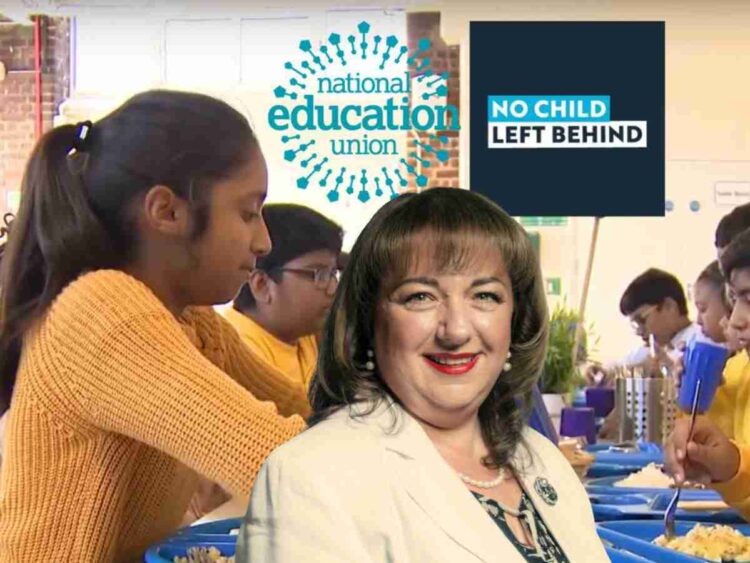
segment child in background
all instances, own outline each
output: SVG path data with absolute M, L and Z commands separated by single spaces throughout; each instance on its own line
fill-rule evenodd
M 730 338 L 730 328 L 727 321 L 732 311 L 726 298 L 724 278 L 719 267 L 718 261 L 714 261 L 703 270 L 697 279 L 694 289 L 694 299 L 698 314 L 697 321 L 706 336 L 715 342 L 725 344 L 731 353 L 738 352 L 727 361 L 723 374 L 723 382 L 719 387 L 710 408 L 706 414 L 728 437 L 734 438 L 734 414 L 738 388 L 747 360 L 747 354 L 744 349 L 737 351 L 738 346 L 736 339 Z
M 698 314 L 696 320 L 704 335 L 717 343 L 727 343 L 727 336 L 725 330 L 722 326 L 722 319 L 727 318 L 732 313 L 726 298 L 724 286 L 724 278 L 716 259 L 708 265 L 699 275 L 694 286 L 694 302 Z
M 610 382 L 614 381 L 614 368 L 639 366 L 653 374 L 659 374 L 664 366 L 671 371 L 680 357 L 682 348 L 700 332 L 700 327 L 691 321 L 688 315 L 687 300 L 681 283 L 674 275 L 656 268 L 649 268 L 630 282 L 621 297 L 620 310 L 623 315 L 627 316 L 635 333 L 643 340 L 643 344 L 618 361 L 609 363 L 605 366 L 592 366 L 587 373 L 587 377 L 590 381 L 598 371 L 600 377 Z M 620 414 L 617 406 L 607 417 L 599 432 L 599 439 L 610 440 L 617 440 Z
M 613 372 L 616 367 L 639 367 L 658 373 L 662 363 L 672 365 L 678 356 L 680 349 L 700 332 L 700 327 L 689 319 L 685 293 L 679 280 L 673 275 L 660 269 L 650 268 L 632 280 L 623 293 L 620 302 L 620 312 L 627 317 L 636 335 L 641 338 L 643 344 L 622 358 L 604 365 L 594 364 L 587 369 L 586 377 L 590 385 L 611 384 L 614 380 Z
M 746 407 L 750 393 L 750 380 L 746 364 L 736 389 L 733 416 L 733 436 L 728 435 L 708 416 L 699 416 L 691 433 L 690 421 L 687 416 L 675 422 L 675 429 L 665 449 L 666 467 L 678 483 L 689 480 L 711 483 L 727 503 L 738 510 L 745 519 L 750 518 L 750 410 Z M 720 264 L 728 286 L 732 311 L 729 321 L 745 351 L 750 347 L 750 229 L 734 238 L 721 255 Z
M 340 227 L 316 211 L 300 205 L 286 204 L 270 204 L 264 207 L 264 216 L 273 245 L 271 253 L 258 259 L 256 267 L 234 301 L 233 308 L 225 312 L 226 319 L 236 328 L 243 340 L 262 363 L 279 378 L 289 380 L 305 396 L 318 359 L 317 335 L 321 329 L 332 302 L 338 282 L 339 272 L 338 262 L 342 244 L 343 231 Z M 278 389 L 269 389 L 272 401 L 276 392 L 284 392 L 285 386 Z M 309 415 L 309 405 L 298 414 Z
M 664 360 L 674 361 L 679 350 L 700 332 L 700 328 L 689 320 L 686 297 L 681 284 L 675 276 L 660 269 L 650 268 L 634 279 L 626 289 L 621 298 L 620 305 L 621 313 L 629 318 L 635 332 L 644 341 L 644 345 L 630 353 L 620 363 L 627 366 L 640 365 L 652 361 L 653 352 L 648 344 L 653 340 L 659 356 L 665 356 Z
M 295 385 L 288 385 L 283 401 L 269 402 L 267 375 L 231 326 L 213 311 L 212 305 L 232 300 L 254 268 L 256 258 L 269 252 L 270 242 L 261 212 L 267 189 L 266 162 L 247 120 L 228 105 L 205 95 L 153 90 L 136 96 L 99 122 L 56 127 L 41 138 L 31 155 L 23 181 L 21 207 L 3 254 L 0 293 L 0 412 L 9 407 L 0 482 L 0 552 L 2 560 L 103 562 L 139 559 L 147 546 L 175 531 L 202 474 L 240 496 L 249 492 L 261 463 L 271 451 L 305 427 L 300 416 L 282 417 L 300 411 L 308 401 Z
M 709 410 L 706 414 L 729 438 L 742 442 L 746 439 L 741 432 L 736 432 L 735 425 L 736 420 L 735 411 L 738 391 L 743 377 L 750 366 L 750 358 L 746 350 L 738 341 L 739 336 L 736 330 L 729 321 L 732 310 L 726 294 L 727 288 L 722 271 L 717 267 L 722 278 L 721 295 L 726 311 L 725 315 L 718 321 L 724 334 L 728 348 L 734 355 L 728 360 L 723 373 L 723 381 Z M 715 233 L 715 246 L 719 259 L 733 239 L 750 226 L 750 203 L 736 207 L 722 218 L 717 226 Z M 717 279 L 715 270 L 712 274 L 714 288 L 716 288 Z

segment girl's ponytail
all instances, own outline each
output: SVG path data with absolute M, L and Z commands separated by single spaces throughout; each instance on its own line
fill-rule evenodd
M 155 90 L 136 95 L 107 116 L 93 124 L 87 122 L 54 128 L 41 138 L 32 153 L 24 175 L 20 208 L 1 256 L 0 277 L 0 414 L 9 405 L 16 376 L 23 336 L 30 325 L 41 317 L 64 287 L 85 272 L 105 268 L 124 267 L 138 250 L 136 199 L 155 185 L 164 185 L 191 204 L 195 227 L 193 236 L 199 237 L 206 228 L 210 187 L 218 180 L 229 176 L 250 160 L 256 140 L 246 118 L 225 103 L 212 97 L 194 93 Z
M 0 412 L 4 411 L 9 405 L 18 364 L 22 337 L 29 325 L 45 310 L 64 287 L 79 275 L 94 265 L 100 266 L 101 258 L 110 254 L 110 246 L 106 232 L 89 203 L 83 178 L 89 156 L 81 137 L 86 125 L 80 126 L 66 125 L 52 129 L 40 139 L 32 153 L 23 177 L 21 205 L 3 250 L 0 268 Z M 90 126 L 84 134 L 91 134 Z

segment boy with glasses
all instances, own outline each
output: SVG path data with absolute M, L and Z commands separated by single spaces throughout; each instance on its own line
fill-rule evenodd
M 650 358 L 653 352 L 649 345 L 652 338 L 658 351 L 667 353 L 672 356 L 691 340 L 700 333 L 700 327 L 689 320 L 685 294 L 679 280 L 670 273 L 651 267 L 633 280 L 626 289 L 621 299 L 620 306 L 621 313 L 629 318 L 634 330 L 644 341 L 644 345 L 627 355 L 619 364 L 628 366 L 642 364 Z
M 635 332 L 643 341 L 643 345 L 632 351 L 619 361 L 610 363 L 603 368 L 596 366 L 589 369 L 588 378 L 593 380 L 597 372 L 602 381 L 611 381 L 614 368 L 640 366 L 657 373 L 663 365 L 672 366 L 681 353 L 683 347 L 700 333 L 700 327 L 689 320 L 686 297 L 678 278 L 669 273 L 655 268 L 651 268 L 642 273 L 629 284 L 622 296 L 620 303 L 620 310 L 623 315 L 627 316 Z M 607 418 L 599 434 L 601 439 L 614 439 L 617 435 L 619 413 L 616 408 Z
M 660 369 L 656 359 L 661 363 L 672 364 L 681 353 L 680 349 L 701 332 L 700 327 L 689 320 L 686 297 L 678 278 L 660 269 L 650 268 L 635 278 L 628 286 L 621 297 L 620 310 L 623 315 L 627 316 L 634 331 L 642 340 L 643 344 L 619 360 L 609 363 L 604 366 L 594 365 L 588 369 L 587 378 L 591 382 L 596 382 L 596 373 L 603 382 L 611 380 L 612 376 L 611 370 L 620 367 L 644 366 L 656 370 Z
M 282 377 L 290 378 L 306 389 L 317 362 L 318 349 L 317 338 L 332 302 L 337 286 L 340 272 L 338 266 L 342 245 L 343 230 L 339 226 L 314 210 L 300 205 L 286 204 L 267 204 L 263 212 L 273 246 L 269 254 L 258 259 L 249 279 L 233 302 L 233 308 L 225 313 L 226 318 L 237 329 L 243 340 L 254 352 Z M 269 390 L 270 395 L 267 399 L 273 400 L 273 391 Z

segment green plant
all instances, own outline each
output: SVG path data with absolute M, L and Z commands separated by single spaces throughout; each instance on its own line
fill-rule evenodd
M 583 327 L 576 360 L 577 365 L 573 365 L 573 348 L 575 344 L 575 334 L 580 318 L 578 312 L 562 303 L 557 305 L 553 311 L 550 320 L 548 348 L 539 384 L 542 393 L 566 394 L 570 392 L 584 381 L 578 366 L 586 361 L 588 357 L 588 348 L 590 337 L 588 333 L 592 328 Z

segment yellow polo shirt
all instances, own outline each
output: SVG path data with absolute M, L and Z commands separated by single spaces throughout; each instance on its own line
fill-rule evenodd
M 747 407 L 750 396 L 750 359 L 746 351 L 742 350 L 727 361 L 723 373 L 724 383 L 717 389 L 716 394 L 710 408 L 706 413 L 707 417 L 719 427 L 727 437 L 734 440 L 738 443 L 750 444 L 750 411 Z
M 259 324 L 251 318 L 229 307 L 223 314 L 229 323 L 236 329 L 244 343 L 263 361 L 273 366 L 291 380 L 298 383 L 306 392 L 315 369 L 318 356 L 318 345 L 314 335 L 301 337 L 295 345 L 291 345 L 278 339 Z

